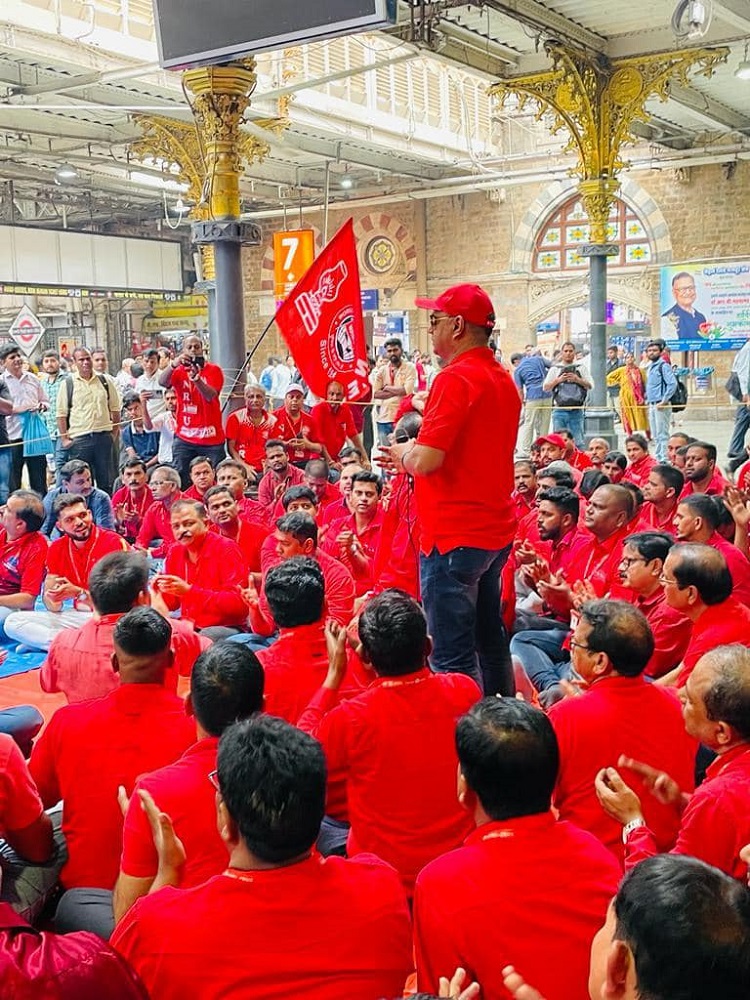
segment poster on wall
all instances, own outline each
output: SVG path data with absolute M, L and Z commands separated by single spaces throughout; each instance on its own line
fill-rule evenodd
M 750 260 L 712 263 L 676 264 L 661 268 L 660 321 L 661 335 L 671 351 L 691 350 L 739 350 L 750 335 Z

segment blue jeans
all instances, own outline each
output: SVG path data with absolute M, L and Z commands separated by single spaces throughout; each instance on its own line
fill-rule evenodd
M 435 548 L 429 554 L 420 556 L 420 578 L 423 605 L 434 646 L 430 661 L 433 671 L 463 673 L 471 677 L 487 695 L 498 693 L 511 696 L 516 692 L 506 633 L 501 616 L 501 593 L 500 574 L 510 552 L 511 545 L 499 550 L 488 550 L 471 547 L 459 547 L 442 554 Z
M 660 407 L 655 403 L 648 403 L 648 413 L 651 436 L 655 443 L 654 455 L 659 463 L 667 462 L 667 447 L 670 431 L 672 412 L 671 406 Z
M 511 654 L 519 658 L 530 680 L 539 693 L 554 685 L 567 676 L 570 662 L 570 652 L 561 648 L 563 642 L 569 633 L 567 628 L 554 628 L 547 630 L 527 630 L 518 632 L 511 638 L 510 647 Z
M 576 446 L 582 449 L 585 449 L 584 432 L 584 409 L 569 407 L 564 408 L 560 407 L 552 410 L 552 426 L 553 432 L 558 432 L 562 430 L 567 430 L 573 436 Z
M 0 710 L 0 733 L 6 734 L 12 737 L 26 758 L 30 756 L 33 740 L 42 727 L 44 720 L 40 712 L 33 705 L 22 705 Z
M 747 433 L 750 428 L 750 406 L 739 404 L 736 409 L 733 433 L 728 448 L 727 453 L 730 458 L 742 457 L 743 462 L 748 458 L 747 454 L 745 450 L 745 440 Z

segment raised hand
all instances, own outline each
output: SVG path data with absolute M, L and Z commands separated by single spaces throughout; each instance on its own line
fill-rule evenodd
M 541 994 L 531 986 L 527 984 L 513 966 L 506 966 L 502 971 L 503 979 L 505 987 L 515 1000 L 544 1000 Z
M 480 985 L 474 981 L 467 985 L 466 984 L 468 977 L 465 969 L 458 967 L 450 980 L 446 977 L 440 977 L 439 982 L 439 992 L 438 994 L 440 998 L 451 998 L 451 1000 L 472 1000 L 480 995 Z
M 651 766 L 621 754 L 618 760 L 618 767 L 629 769 L 639 776 L 651 794 L 662 804 L 675 807 L 682 806 L 683 794 L 677 782 L 666 773 Z

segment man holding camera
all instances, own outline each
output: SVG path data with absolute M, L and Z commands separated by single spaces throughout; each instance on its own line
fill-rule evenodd
M 206 362 L 203 352 L 203 346 L 199 337 L 191 335 L 183 341 L 181 354 L 173 360 L 159 375 L 159 382 L 163 388 L 175 387 L 177 395 L 176 428 L 172 452 L 174 464 L 179 472 L 184 490 L 190 485 L 189 472 L 190 461 L 196 456 L 206 456 L 215 465 L 225 457 L 225 439 L 222 422 L 220 395 L 223 384 L 223 374 L 219 366 Z

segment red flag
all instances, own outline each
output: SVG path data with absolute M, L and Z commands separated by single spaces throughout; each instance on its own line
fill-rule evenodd
M 277 311 L 275 319 L 299 370 L 306 383 L 318 397 L 325 398 L 328 383 L 334 379 L 342 384 L 346 399 L 352 401 L 362 398 L 370 388 L 361 302 L 359 276 L 353 222 L 349 219 L 326 246 Z

